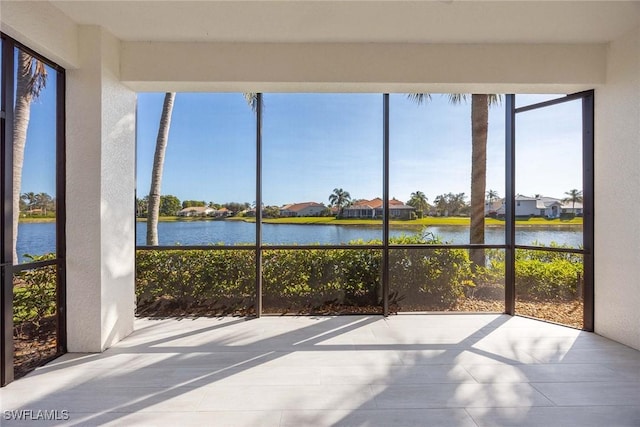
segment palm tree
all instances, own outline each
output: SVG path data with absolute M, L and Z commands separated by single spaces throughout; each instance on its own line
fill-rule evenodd
M 498 192 L 494 190 L 489 189 L 486 193 L 486 198 L 487 200 L 490 204 L 498 200 L 499 196 Z
M 428 200 L 425 194 L 421 191 L 417 191 L 411 194 L 411 198 L 407 203 L 407 205 L 412 206 L 424 214 L 424 213 L 428 208 Z
M 27 207 L 31 210 L 35 206 L 36 202 L 36 194 L 33 192 L 29 192 L 21 195 L 21 199 L 26 202 Z
M 165 95 L 155 149 L 151 183 L 149 195 L 147 222 L 147 230 L 146 241 L 147 245 L 158 245 L 158 236 L 157 229 L 161 196 L 161 185 L 164 162 L 173 107 L 175 99 L 175 92 L 167 92 Z
M 446 199 L 444 195 L 438 195 L 434 200 L 434 205 L 436 208 L 436 212 L 437 216 L 441 216 L 446 213 L 447 213 L 447 204 Z
M 329 197 L 330 206 L 336 206 L 339 210 L 338 216 L 342 216 L 342 209 L 350 203 L 351 197 L 349 193 L 341 188 L 334 188 L 333 193 Z
M 48 194 L 43 192 L 42 193 L 38 193 L 35 197 L 36 202 L 36 206 L 40 209 L 41 209 L 41 211 L 45 216 L 47 213 L 47 209 L 52 205 L 53 201 L 52 197 Z
M 41 92 L 46 86 L 47 72 L 45 64 L 22 50 L 18 50 L 17 69 L 17 80 L 14 113 L 13 134 L 13 228 L 13 259 L 17 261 L 17 244 L 19 215 L 20 193 L 27 133 L 30 117 L 30 108 L 32 101 L 38 98 Z
M 573 189 L 565 193 L 565 195 L 569 196 L 562 200 L 565 202 L 572 202 L 572 208 L 574 215 L 575 213 L 575 204 L 578 203 L 582 203 L 583 201 L 583 193 L 581 190 Z
M 161 184 L 164 162 L 173 107 L 176 93 L 168 91 L 165 95 L 156 144 L 152 174 L 152 178 L 148 200 L 147 233 L 146 239 L 147 245 L 158 245 L 158 237 L 157 228 L 159 215 L 161 196 Z M 243 96 L 253 112 L 257 112 L 258 102 L 258 93 L 244 93 Z
M 472 147 L 472 167 L 470 204 L 471 208 L 470 217 L 470 244 L 484 244 L 485 240 L 484 235 L 485 228 L 484 207 L 484 202 L 486 187 L 486 164 L 489 106 L 500 103 L 502 98 L 498 95 L 478 94 L 471 94 Z M 484 250 L 470 250 L 470 257 L 476 266 L 484 266 L 485 262 Z M 457 100 L 453 99 L 452 102 L 459 103 L 466 100 L 466 95 L 461 95 Z
M 493 94 L 471 94 L 472 148 L 471 198 L 470 227 L 470 244 L 484 244 L 484 206 L 486 186 L 486 147 L 488 131 L 488 112 L 490 106 L 501 102 L 501 96 Z M 484 266 L 484 250 L 471 250 L 470 254 L 473 262 L 479 266 Z M 466 102 L 468 98 L 468 94 L 449 94 L 449 100 L 454 104 Z M 431 98 L 430 94 L 410 94 L 409 98 L 420 104 L 427 101 Z
M 493 210 L 494 201 L 495 203 L 499 199 L 499 195 L 497 191 L 490 189 L 486 191 L 486 205 L 488 206 L 489 210 Z

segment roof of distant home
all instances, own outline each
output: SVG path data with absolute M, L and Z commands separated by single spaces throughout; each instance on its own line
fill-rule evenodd
M 382 208 L 383 203 L 382 199 L 378 197 L 371 200 L 362 200 L 354 202 L 349 208 L 356 209 L 377 209 Z M 394 198 L 389 200 L 389 207 L 395 209 L 414 209 L 413 207 L 405 205 L 403 202 Z
M 286 205 L 281 208 L 282 210 L 286 210 L 294 212 L 297 212 L 309 207 L 315 207 L 324 208 L 325 206 L 324 204 L 315 202 L 304 202 L 302 203 L 298 203 L 290 204 Z
M 210 207 L 206 206 L 194 206 L 190 207 L 187 207 L 178 211 L 181 213 L 186 213 L 190 212 L 199 213 L 205 213 L 213 211 L 214 209 Z

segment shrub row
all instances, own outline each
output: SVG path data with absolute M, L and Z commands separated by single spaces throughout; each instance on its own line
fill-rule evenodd
M 299 307 L 319 308 L 327 304 L 336 304 L 344 306 L 373 306 L 381 304 L 382 249 L 310 249 L 298 250 L 273 248 L 262 252 L 263 306 L 271 309 Z M 137 295 L 139 312 L 161 299 L 172 301 L 175 305 L 185 308 L 196 306 L 252 306 L 255 293 L 255 256 L 253 251 L 235 250 L 174 250 L 164 251 L 144 250 L 137 253 Z M 503 287 L 505 266 L 504 250 L 486 250 L 487 266 L 482 268 L 473 268 L 466 249 L 430 249 L 427 245 L 442 243 L 434 238 L 405 236 L 393 239 L 391 243 L 406 244 L 426 244 L 426 248 L 412 249 L 390 249 L 389 276 L 392 303 L 403 302 L 426 309 L 445 309 L 453 307 L 460 299 L 484 286 Z M 541 300 L 576 298 L 582 274 L 582 256 L 577 254 L 530 250 L 516 250 L 516 289 L 519 298 Z M 350 244 L 381 244 L 377 240 Z
M 56 267 L 53 265 L 22 271 L 14 274 L 13 283 L 14 302 L 13 303 L 13 318 L 14 326 L 18 328 L 27 323 L 31 323 L 38 325 L 41 320 L 56 314 Z M 44 261 L 55 259 L 55 254 L 47 254 L 42 256 L 33 256 L 27 255 L 31 262 Z
M 255 299 L 255 250 L 225 249 L 221 250 L 139 250 L 136 255 L 136 297 L 138 315 L 159 314 L 168 309 L 195 310 L 199 314 L 222 314 L 243 311 L 249 313 Z M 330 304 L 357 307 L 372 307 L 381 305 L 381 279 L 383 258 L 381 249 L 282 249 L 272 248 L 262 252 L 263 306 L 272 310 L 317 309 Z M 392 304 L 401 302 L 426 309 L 450 309 L 464 296 L 486 286 L 503 287 L 505 266 L 504 250 L 486 250 L 487 267 L 473 269 L 467 250 L 427 248 L 429 244 L 442 243 L 433 237 L 404 236 L 392 239 L 393 244 L 427 244 L 423 249 L 390 249 L 389 278 Z M 536 300 L 567 299 L 575 298 L 579 290 L 582 273 L 582 256 L 578 254 L 531 250 L 516 250 L 516 290 L 519 298 Z M 14 274 L 14 324 L 19 325 L 26 322 L 36 323 L 41 319 L 56 313 L 56 281 L 55 266 L 48 266 Z M 53 254 L 33 258 L 34 261 L 53 259 Z M 380 244 L 379 240 L 352 244 Z
M 275 249 L 263 250 L 262 268 L 263 306 L 271 310 L 309 309 L 313 311 L 327 305 L 370 307 L 380 305 L 382 298 L 381 280 L 382 268 L 382 249 Z M 238 250 L 144 250 L 137 253 L 137 279 L 136 290 L 139 313 L 158 311 L 158 301 L 170 302 L 174 308 L 209 307 L 213 312 L 251 306 L 254 298 L 255 274 L 254 251 Z M 392 287 L 392 302 L 411 300 L 432 308 L 450 308 L 463 296 L 466 287 L 473 284 L 470 259 L 465 249 L 392 249 L 389 270 Z M 411 237 L 394 238 L 393 243 L 441 243 L 436 240 Z M 352 244 L 380 244 L 379 240 Z
M 517 249 L 515 253 L 516 294 L 519 298 L 537 300 L 543 300 L 572 299 L 576 297 L 583 280 L 583 258 L 581 254 L 523 249 Z M 504 251 L 492 251 L 489 263 L 488 270 L 492 272 L 501 272 L 505 271 Z M 564 247 L 552 243 L 551 247 L 561 248 Z

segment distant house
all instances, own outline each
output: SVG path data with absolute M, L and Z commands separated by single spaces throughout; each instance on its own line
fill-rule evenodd
M 500 199 L 490 202 L 485 200 L 485 216 L 490 216 L 494 217 L 495 216 L 504 215 L 504 199 Z M 502 207 L 502 212 L 500 211 Z
M 562 201 L 559 199 L 541 196 L 536 198 L 529 197 L 521 195 L 517 195 L 515 199 L 515 216 L 536 216 L 550 218 L 559 218 L 561 211 Z
M 583 204 L 579 202 L 574 203 L 570 201 L 564 201 L 561 207 L 561 213 L 566 214 L 573 214 L 577 216 L 582 216 L 583 212 Z
M 365 200 L 355 201 L 349 206 L 342 209 L 342 216 L 346 218 L 376 218 L 376 198 L 371 201 Z M 379 198 L 380 202 L 379 206 L 381 206 L 381 200 Z
M 381 198 L 377 198 L 370 200 L 362 200 L 354 202 L 352 205 L 343 209 L 343 217 L 350 218 L 370 218 L 374 219 L 383 217 L 383 202 Z M 389 208 L 390 218 L 397 219 L 411 219 L 411 213 L 415 211 L 415 208 L 407 205 L 396 199 L 391 199 L 389 202 Z
M 306 202 L 302 203 L 289 204 L 284 206 L 280 209 L 280 216 L 287 217 L 295 217 L 316 216 L 320 216 L 326 208 L 325 204 L 313 202 Z
M 216 217 L 227 217 L 232 215 L 234 213 L 228 209 L 224 207 L 214 211 L 212 214 Z
M 561 214 L 568 214 L 582 215 L 583 207 L 581 203 L 576 202 L 574 207 L 573 203 L 556 198 L 543 196 L 534 197 L 530 197 L 522 195 L 516 195 L 515 200 L 515 216 L 520 217 L 532 216 L 550 218 L 550 219 L 559 218 Z M 485 201 L 485 215 L 491 216 L 495 215 L 500 217 L 506 215 L 506 209 L 504 199 L 491 203 Z
M 178 216 L 189 217 L 201 216 L 205 216 L 209 215 L 216 210 L 210 207 L 204 207 L 200 206 L 196 207 L 193 207 L 189 207 L 182 209 L 178 212 Z

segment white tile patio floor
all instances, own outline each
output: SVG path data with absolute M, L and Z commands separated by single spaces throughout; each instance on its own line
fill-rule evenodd
M 266 317 L 250 320 L 235 318 L 164 320 L 139 319 L 134 334 L 102 354 L 68 354 L 0 390 L 1 425 L 231 426 L 514 426 L 640 426 L 640 352 L 599 336 L 530 319 L 500 315 L 443 315 L 420 315 L 319 317 Z M 34 418 L 39 410 L 57 410 L 59 419 L 68 411 L 68 420 L 15 422 L 6 410 L 31 410 Z

